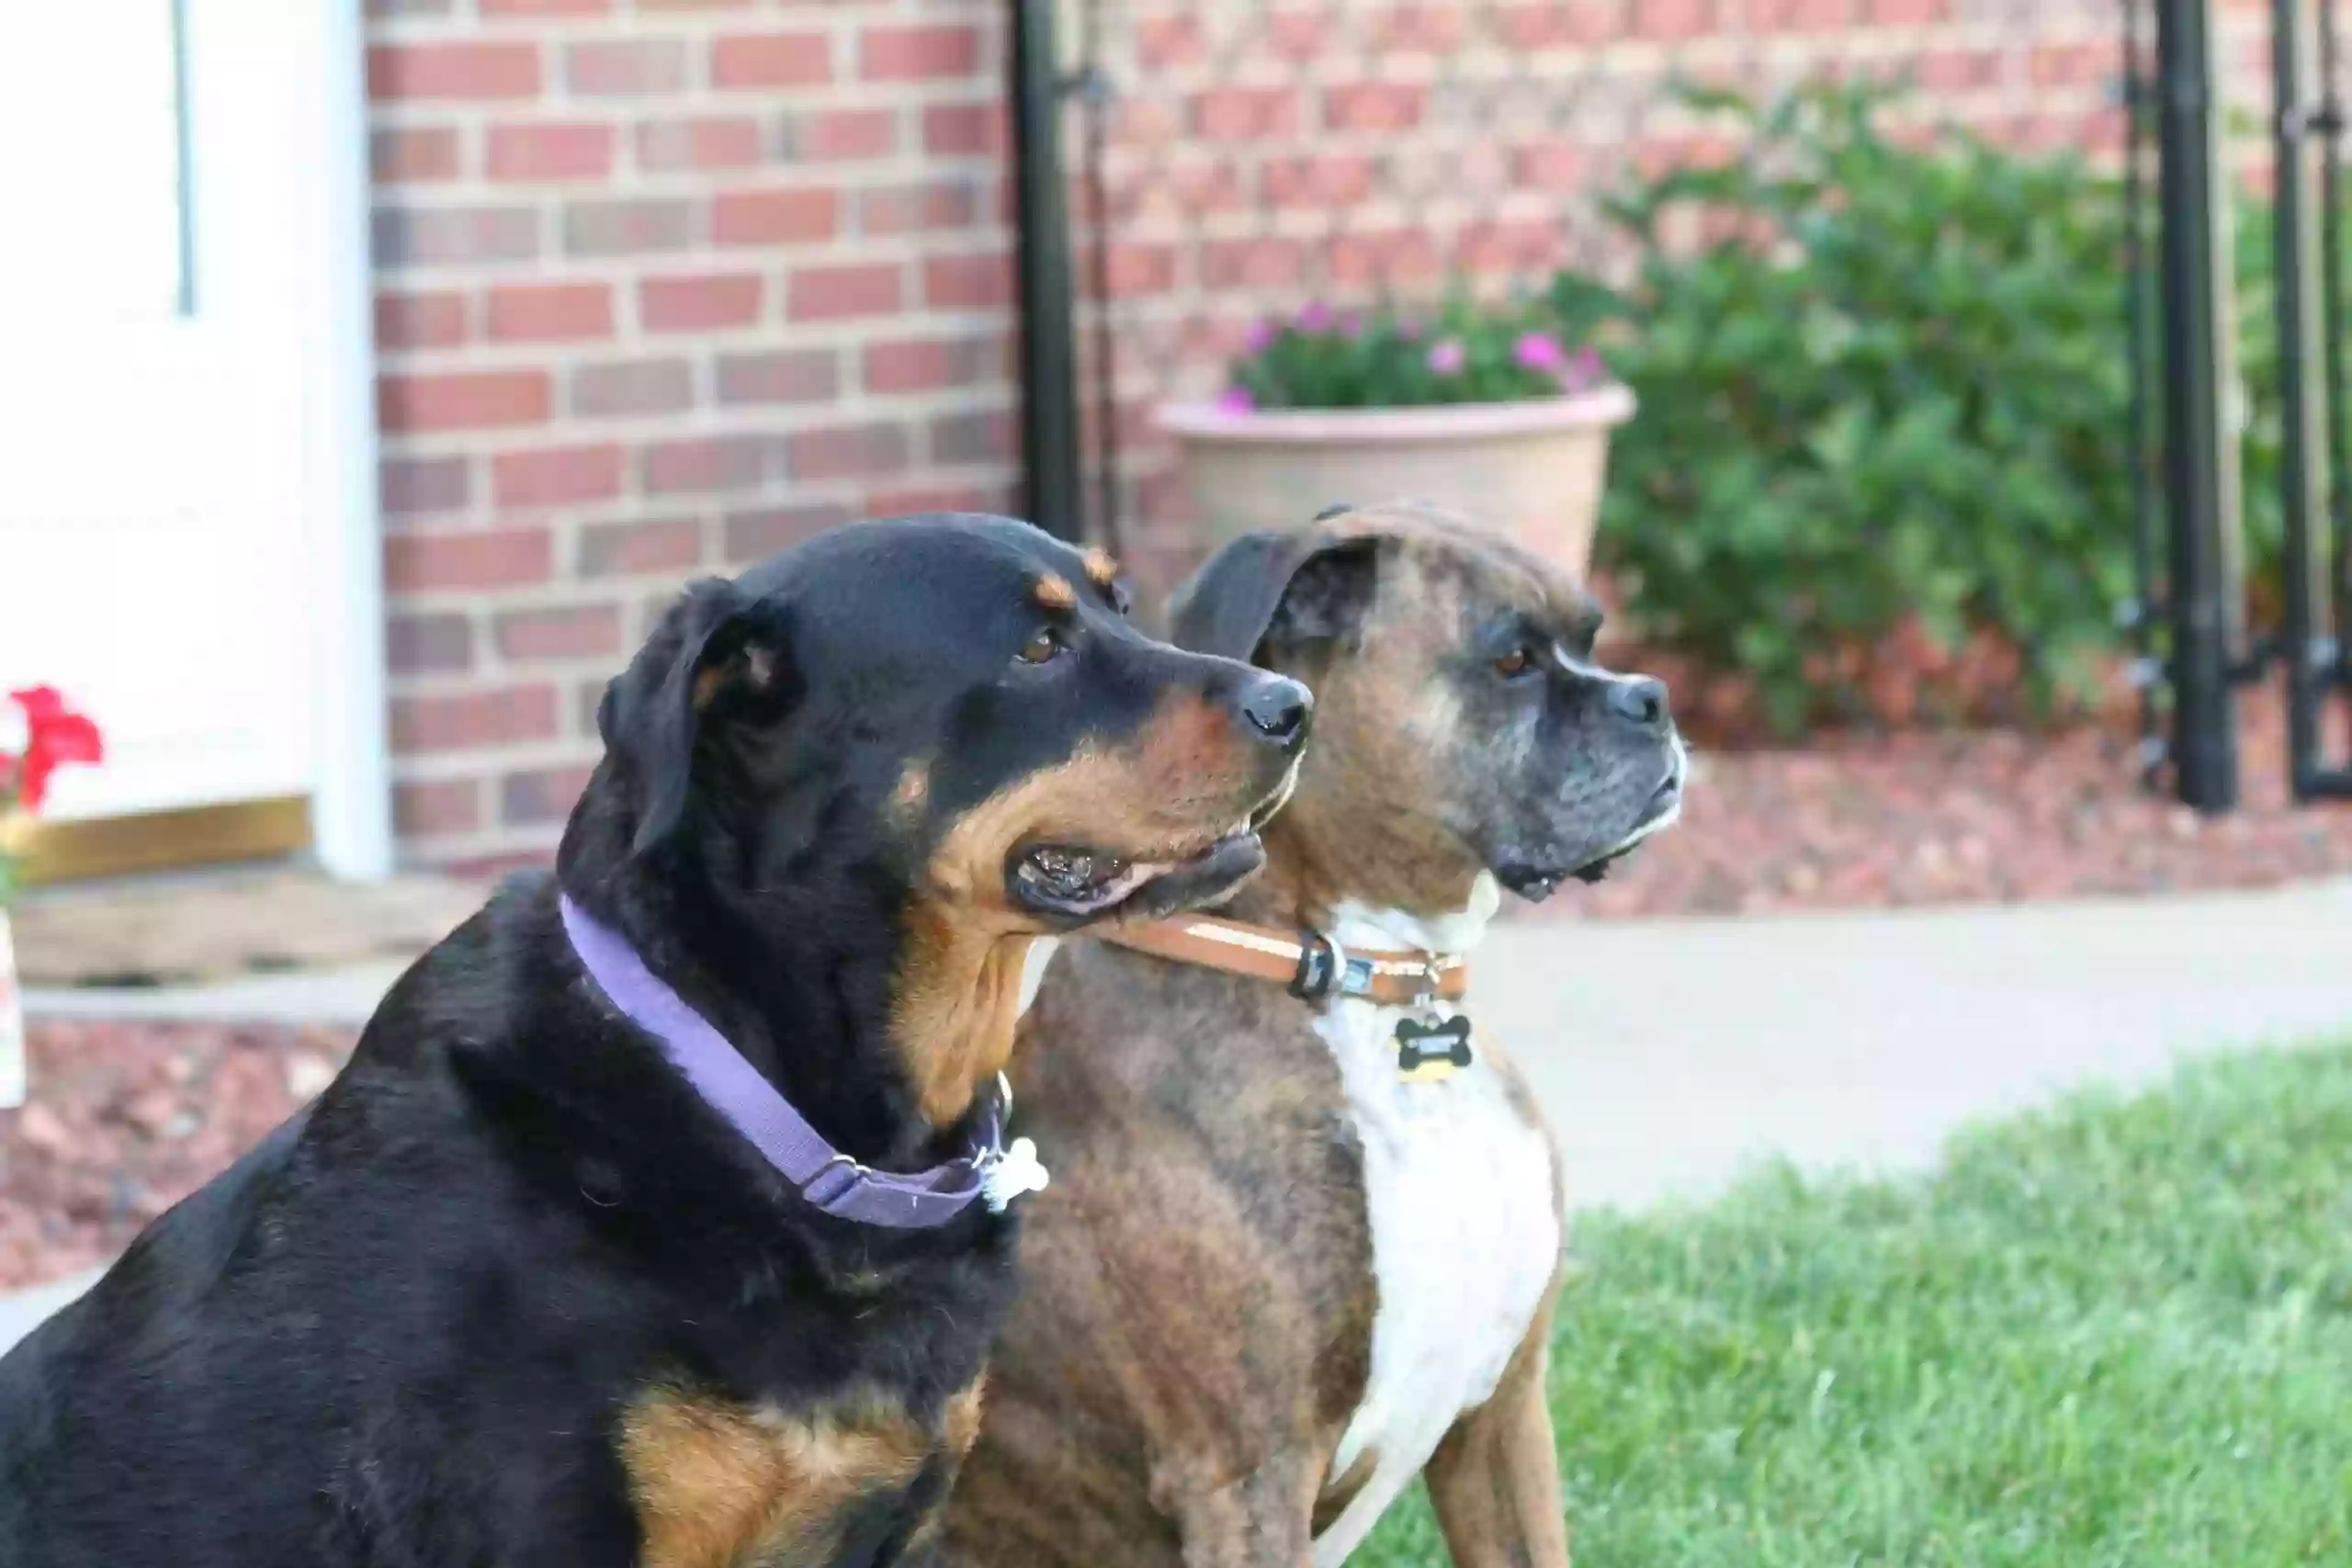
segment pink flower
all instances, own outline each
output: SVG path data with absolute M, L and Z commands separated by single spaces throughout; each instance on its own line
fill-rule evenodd
M 1366 324 L 1364 315 L 1360 311 L 1349 311 L 1340 315 L 1338 320 L 1338 325 L 1340 332 L 1351 340 L 1361 337 Z
M 1311 302 L 1300 310 L 1295 319 L 1295 324 L 1300 330 L 1311 333 L 1319 333 L 1329 330 L 1334 323 L 1334 314 L 1329 306 L 1320 302 Z
M 1458 374 L 1466 364 L 1466 350 L 1458 339 L 1450 337 L 1440 340 L 1430 346 L 1426 356 L 1427 367 L 1434 375 L 1448 376 Z
M 1560 379 L 1564 389 L 1572 392 L 1585 391 L 1604 384 L 1609 378 L 1608 367 L 1596 348 L 1587 345 L 1579 350 L 1560 372 Z
M 1408 318 L 1398 320 L 1394 330 L 1401 340 L 1408 342 L 1418 342 L 1425 333 L 1426 326 L 1419 321 Z
M 1254 412 L 1257 406 L 1254 395 L 1247 388 L 1232 387 L 1221 392 L 1216 400 L 1216 405 L 1221 412 L 1231 414 L 1245 414 Z
M 1567 366 L 1567 356 L 1559 340 L 1548 333 L 1537 332 L 1525 333 L 1518 339 L 1513 347 L 1513 358 L 1516 365 L 1528 371 L 1559 373 Z
M 1252 323 L 1243 342 L 1244 353 L 1252 355 L 1261 355 L 1272 346 L 1278 334 L 1278 328 L 1270 321 L 1261 319 Z

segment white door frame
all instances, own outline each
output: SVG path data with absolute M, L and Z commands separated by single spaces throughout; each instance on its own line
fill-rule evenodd
M 341 880 L 369 880 L 390 875 L 394 861 L 374 381 L 364 0 L 326 0 L 288 6 L 289 24 L 301 28 L 306 53 L 319 64 L 305 108 L 317 118 L 308 143 L 320 152 L 305 170 L 306 199 L 322 241 L 318 265 L 307 270 L 318 293 L 300 305 L 319 326 L 305 346 L 305 379 L 316 394 L 306 400 L 302 493 L 317 542 L 311 556 L 316 650 L 311 684 L 318 752 L 312 804 L 312 840 L 322 868 Z

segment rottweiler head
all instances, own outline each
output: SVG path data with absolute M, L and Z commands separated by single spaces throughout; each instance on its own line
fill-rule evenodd
M 1180 592 L 1171 609 L 1175 638 L 1184 646 L 1253 660 L 1306 681 L 1318 694 L 1317 739 L 1291 802 L 1270 836 L 1277 871 L 1311 910 L 1342 898 L 1427 917 L 1466 908 L 1482 871 L 1524 897 L 1542 899 L 1570 875 L 1588 878 L 1679 816 L 1688 761 L 1658 681 L 1602 670 L 1591 659 L 1601 614 L 1578 583 L 1551 563 L 1458 516 L 1424 504 L 1329 511 L 1303 534 L 1249 536 L 1227 546 Z
M 566 886 L 594 875 L 592 859 L 669 913 L 692 955 L 745 986 L 791 996 L 797 1026 L 887 1035 L 914 1103 L 935 1127 L 955 1122 L 1009 1051 L 1023 961 L 1032 940 L 1114 918 L 1148 919 L 1226 895 L 1262 863 L 1256 824 L 1289 787 L 1307 734 L 1311 697 L 1293 680 L 1151 640 L 1129 624 L 1114 565 L 1005 517 L 937 515 L 852 525 L 816 537 L 731 580 L 693 583 L 605 697 L 599 718 L 608 754 L 566 838 Z

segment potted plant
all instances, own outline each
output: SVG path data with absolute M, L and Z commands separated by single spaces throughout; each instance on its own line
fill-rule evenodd
M 1159 423 L 1176 438 L 1201 524 L 1212 548 L 1246 531 L 1296 528 L 1329 505 L 1410 497 L 1431 501 L 1506 527 L 1527 545 L 1581 576 L 1588 570 L 1611 430 L 1633 415 L 1635 402 L 1590 346 L 1565 344 L 1535 306 L 1487 306 L 1461 299 L 1426 318 L 1392 310 L 1351 315 L 1311 305 L 1291 321 L 1255 327 L 1220 398 L 1163 408 Z
M 17 719 L 21 733 L 10 735 L 15 725 L 0 728 L 0 1108 L 20 1104 L 24 1094 L 24 1025 L 7 911 L 17 888 L 33 818 L 44 802 L 51 777 L 58 767 L 72 763 L 95 763 L 103 758 L 103 740 L 91 720 L 73 711 L 53 688 L 37 687 L 13 692 L 8 705 L 0 707 L 0 719 Z

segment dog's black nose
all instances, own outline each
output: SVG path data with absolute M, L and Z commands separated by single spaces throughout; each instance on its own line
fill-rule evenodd
M 1621 678 L 1611 682 L 1607 697 L 1609 708 L 1614 714 L 1645 728 L 1658 728 L 1668 721 L 1668 687 L 1661 681 L 1646 676 Z
M 1241 694 L 1240 708 L 1251 728 L 1269 740 L 1292 748 L 1304 739 L 1313 702 L 1311 693 L 1302 683 L 1279 676 L 1264 675 L 1256 677 Z

